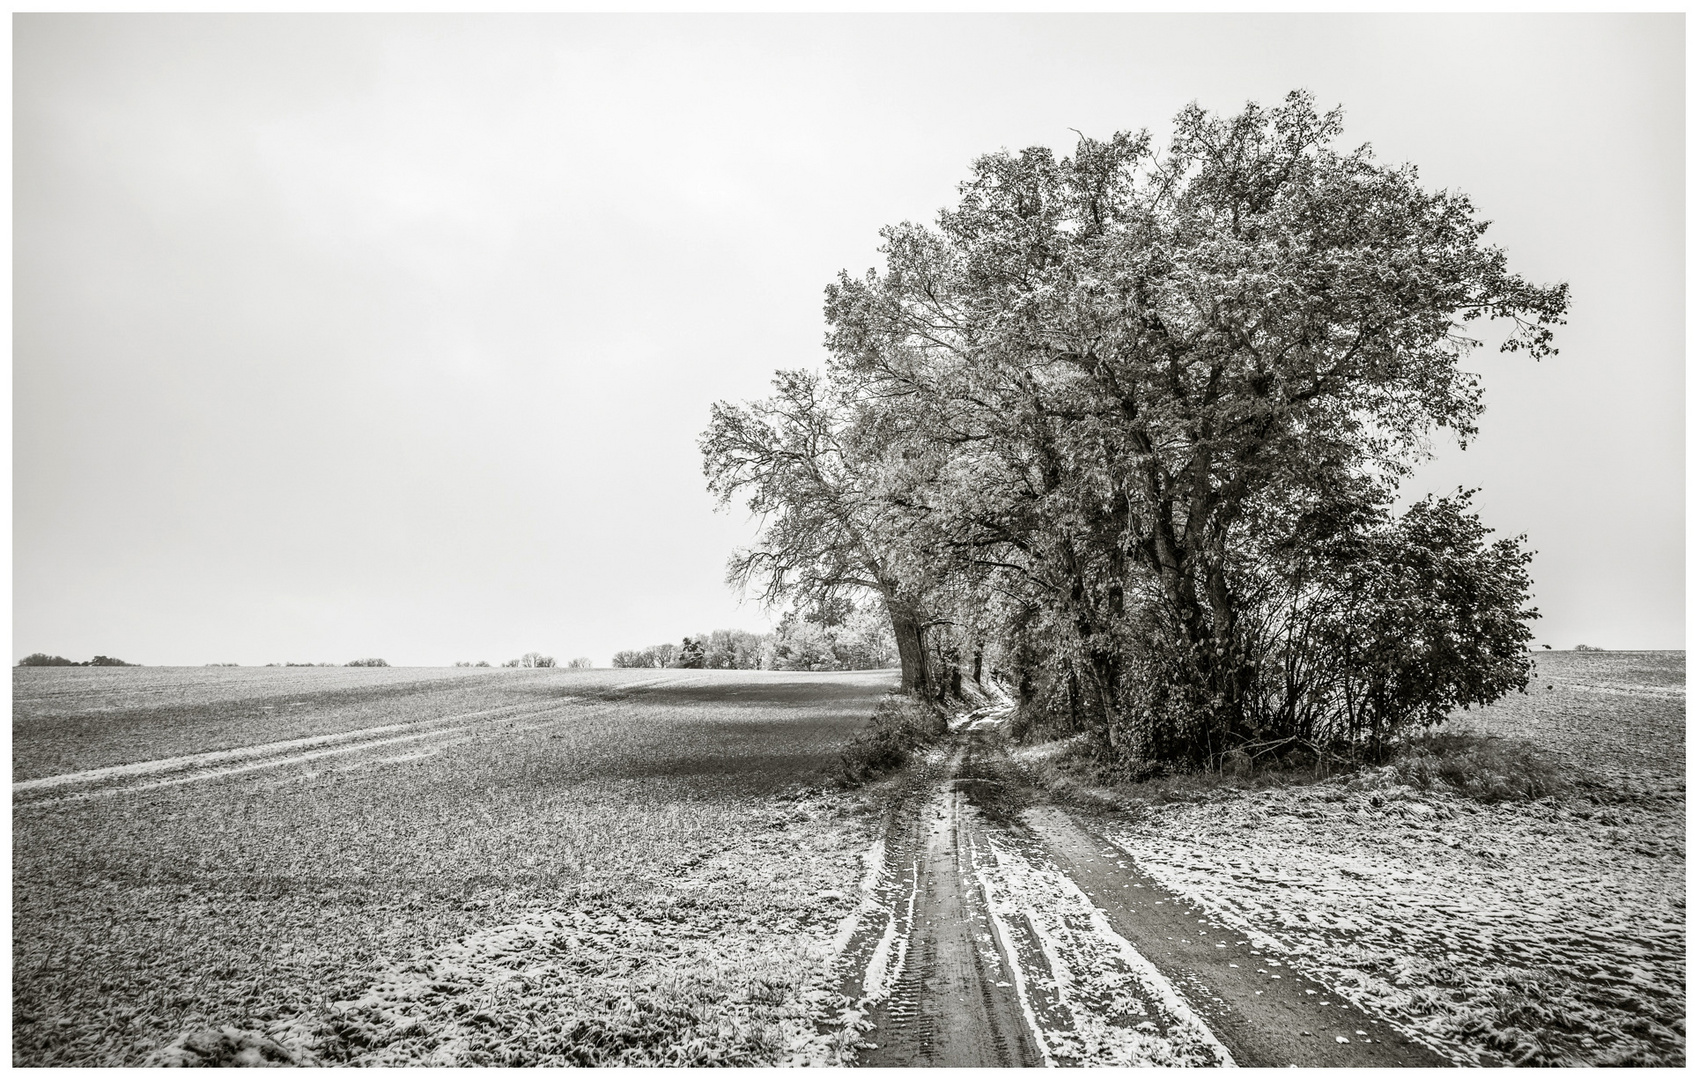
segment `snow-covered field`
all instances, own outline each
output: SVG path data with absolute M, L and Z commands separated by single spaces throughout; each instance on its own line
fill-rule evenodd
M 1456 1061 L 1473 1064 L 1683 1064 L 1685 1060 L 1685 823 L 1683 654 L 1557 654 L 1542 656 L 1538 681 L 1528 695 L 1453 718 L 1452 728 L 1527 740 L 1564 762 L 1565 792 L 1535 801 L 1482 804 L 1440 784 L 1421 791 L 1402 784 L 1393 768 L 1312 785 L 1256 790 L 1204 787 L 1193 802 L 1154 805 L 1114 833 L 1114 841 L 1164 884 L 1187 895 L 1364 1007 L 1381 1014 Z
M 415 722 L 430 730 L 479 706 L 514 707 L 404 760 L 375 740 L 328 757 L 274 753 L 263 772 L 192 771 L 168 787 L 125 773 L 92 797 L 49 802 L 13 795 L 13 1064 L 134 1066 L 150 1060 L 360 1063 L 767 1063 L 832 1060 L 836 1045 L 806 1022 L 828 982 L 824 963 L 852 906 L 879 821 L 860 796 L 824 791 L 843 747 L 895 680 L 888 673 L 572 672 L 402 679 L 382 668 L 339 671 L 297 669 L 234 680 L 226 671 L 143 673 L 121 696 L 111 681 L 14 676 L 37 704 L 21 704 L 13 735 L 42 778 L 181 755 Z
M 753 819 L 748 829 L 724 836 L 728 844 L 677 879 L 660 884 L 640 901 L 617 894 L 556 907 L 540 901 L 519 921 L 483 928 L 376 975 L 357 998 L 331 1002 L 328 1009 L 231 1033 L 278 1044 L 298 1063 L 410 1066 L 830 1065 L 843 1062 L 847 1038 L 821 1032 L 815 1022 L 832 1007 L 832 961 L 840 922 L 854 909 L 857 873 L 873 826 L 841 796 L 816 793 Z M 152 1064 L 195 1064 L 204 1057 L 193 1031 L 151 1056 Z

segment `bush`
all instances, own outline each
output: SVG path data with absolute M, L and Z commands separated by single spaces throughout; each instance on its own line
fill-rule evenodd
M 1557 764 L 1523 743 L 1498 738 L 1461 735 L 1430 735 L 1411 740 L 1392 765 L 1401 782 L 1424 790 L 1443 783 L 1478 801 L 1489 802 L 1537 799 L 1558 793 L 1565 786 Z
M 912 696 L 891 694 L 881 702 L 869 726 L 856 734 L 840 754 L 840 777 L 843 782 L 853 786 L 900 767 L 906 763 L 914 750 L 934 741 L 947 732 L 948 725 L 943 713 L 934 704 Z
M 345 666 L 352 667 L 386 667 L 390 666 L 387 661 L 381 658 L 366 658 L 348 662 Z

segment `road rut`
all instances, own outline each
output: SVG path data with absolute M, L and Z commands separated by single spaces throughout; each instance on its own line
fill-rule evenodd
M 897 799 L 887 828 L 882 872 L 840 959 L 841 991 L 852 1004 L 845 1022 L 860 1029 L 857 1063 L 870 1066 L 1162 1065 L 1167 1066 L 1443 1066 L 1450 1062 L 1295 971 L 1162 887 L 1093 831 L 1088 817 L 1045 803 L 1013 774 L 992 731 L 959 731 L 914 773 Z

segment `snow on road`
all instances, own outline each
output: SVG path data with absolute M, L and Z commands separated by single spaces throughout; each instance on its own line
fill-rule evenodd
M 988 837 L 972 853 L 972 863 L 1008 952 L 1019 957 L 1025 952 L 1014 926 L 1023 925 L 1037 945 L 1043 963 L 1029 962 L 1016 982 L 1051 1060 L 1068 1066 L 1225 1066 L 1234 1064 L 1231 1056 L 1171 982 L 1114 928 L 1071 879 L 1036 853 L 1023 854 L 1011 838 Z

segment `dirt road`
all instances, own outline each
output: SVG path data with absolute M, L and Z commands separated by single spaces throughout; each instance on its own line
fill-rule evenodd
M 898 799 L 888 827 L 882 874 L 840 961 L 844 996 L 855 1003 L 845 1021 L 863 1029 L 859 1063 L 872 1066 L 1161 1065 L 1168 1066 L 1439 1066 L 1451 1063 L 1303 976 L 1163 888 L 1094 832 L 1090 819 L 1044 802 L 1016 777 L 989 730 L 962 730 L 916 770 Z

